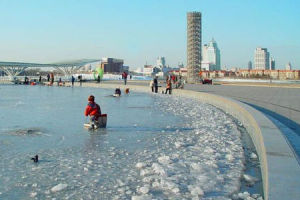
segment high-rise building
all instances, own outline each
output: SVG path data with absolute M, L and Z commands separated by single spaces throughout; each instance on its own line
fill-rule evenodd
M 269 69 L 271 70 L 275 70 L 275 62 L 274 58 L 270 57 L 269 62 Z
M 252 68 L 252 62 L 250 60 L 248 63 L 248 70 L 251 70 Z
M 220 51 L 215 40 L 213 38 L 209 43 L 208 45 L 205 44 L 202 49 L 202 55 L 201 68 L 209 71 L 220 70 L 221 70 L 220 57 Z
M 166 63 L 165 61 L 165 57 L 158 57 L 157 60 L 157 67 L 161 68 L 161 69 L 165 67 Z
M 268 53 L 267 48 L 261 48 L 259 47 L 255 49 L 254 62 L 255 69 L 265 69 L 263 70 L 269 69 L 269 51 Z
M 201 30 L 201 13 L 199 12 L 188 12 L 187 15 L 187 81 L 190 82 L 197 82 L 200 80 L 199 77 L 199 73 L 201 69 L 201 49 L 202 43 L 201 39 L 202 35 Z

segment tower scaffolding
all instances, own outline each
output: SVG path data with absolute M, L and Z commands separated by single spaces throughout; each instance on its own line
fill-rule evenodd
M 199 82 L 200 78 L 199 77 L 199 73 L 201 69 L 201 48 L 202 44 L 201 21 L 201 13 L 199 12 L 188 12 L 187 15 L 187 81 L 190 83 L 194 83 Z

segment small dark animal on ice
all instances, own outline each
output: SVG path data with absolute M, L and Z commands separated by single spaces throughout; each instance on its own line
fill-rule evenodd
M 35 157 L 32 157 L 31 160 L 33 160 L 36 164 L 38 161 L 38 155 L 35 155 Z

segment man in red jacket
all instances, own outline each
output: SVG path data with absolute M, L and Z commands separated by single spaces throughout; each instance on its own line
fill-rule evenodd
M 85 116 L 90 116 L 90 121 L 92 125 L 93 127 L 95 122 L 95 120 L 96 122 L 101 115 L 101 111 L 100 106 L 96 103 L 95 102 L 95 97 L 92 95 L 90 95 L 88 99 L 89 102 L 87 106 L 86 107 L 85 112 Z
M 124 79 L 124 85 L 128 84 L 127 83 L 127 78 L 128 74 L 124 71 L 122 74 L 122 79 Z

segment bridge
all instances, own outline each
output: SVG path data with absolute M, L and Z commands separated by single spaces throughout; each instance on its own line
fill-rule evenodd
M 89 63 L 97 62 L 101 61 L 97 59 L 82 59 L 80 60 L 49 64 L 29 63 L 19 62 L 0 62 L 0 70 L 4 71 L 8 76 L 12 79 L 17 76 L 28 68 L 37 67 L 39 68 L 50 67 L 54 68 L 62 73 L 66 76 L 69 76 L 77 72 L 80 68 Z

